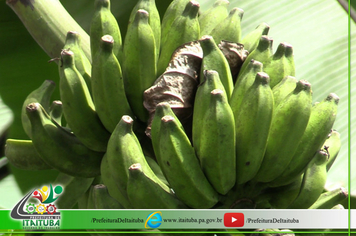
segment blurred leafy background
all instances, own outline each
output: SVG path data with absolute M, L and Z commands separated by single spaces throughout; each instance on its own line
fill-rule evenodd
M 349 127 L 356 118 L 351 112 L 349 124 L 349 100 L 351 108 L 356 105 L 352 103 L 355 92 L 355 80 L 352 76 L 350 85 L 348 78 L 349 59 L 348 36 L 348 14 L 337 1 L 313 0 L 277 0 L 254 1 L 242 0 L 230 0 L 230 9 L 234 7 L 242 8 L 245 12 L 242 21 L 242 37 L 263 21 L 270 25 L 269 35 L 274 39 L 274 51 L 280 42 L 287 42 L 293 45 L 296 67 L 296 78 L 308 80 L 312 85 L 314 102 L 323 100 L 329 93 L 334 92 L 340 97 L 337 119 L 333 127 L 341 133 L 343 146 L 336 161 L 328 174 L 327 188 L 333 188 L 340 185 L 348 188 Z M 15 13 L 6 4 L 6 0 L 0 0 L 0 98 L 0 141 L 3 146 L 5 138 L 28 139 L 21 126 L 20 111 L 25 97 L 47 79 L 59 82 L 58 69 L 56 63 L 47 63 L 51 59 L 33 39 Z M 0 194 L 0 207 L 10 209 L 26 192 L 39 185 L 52 182 L 59 172 L 53 170 L 47 171 L 26 171 L 18 169 L 6 162 L 6 158 L 1 158 L 0 163 L 0 187 L 2 194 Z M 61 0 L 62 4 L 85 31 L 89 32 L 90 20 L 94 10 L 94 0 Z M 112 11 L 118 20 L 123 38 L 125 34 L 129 13 L 137 1 L 112 1 Z M 350 55 L 356 50 L 356 40 L 355 23 L 351 22 L 350 28 L 351 46 Z M 166 0 L 156 0 L 157 6 L 162 16 L 170 1 Z M 215 0 L 199 0 L 202 12 L 212 5 Z M 351 77 L 356 68 L 355 61 L 351 56 Z M 348 190 L 356 195 L 356 183 Z M 59 99 L 58 87 L 53 95 L 53 99 Z M 351 172 L 351 181 L 356 179 L 356 172 Z M 356 130 L 350 130 L 351 138 Z M 354 149 L 355 143 L 351 143 L 350 149 Z M 356 1 L 350 2 L 356 5 Z

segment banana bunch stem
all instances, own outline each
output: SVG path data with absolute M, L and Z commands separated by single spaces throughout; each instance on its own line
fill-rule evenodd
M 91 58 L 90 49 L 90 41 L 89 36 L 71 16 L 62 5 L 59 0 L 47 1 L 48 0 L 25 1 L 19 1 L 7 0 L 6 3 L 19 17 L 28 31 L 45 52 L 52 58 L 58 57 L 58 53 L 63 47 L 65 43 L 66 35 L 68 31 L 77 31 L 81 36 L 81 46 L 86 55 L 89 59 Z

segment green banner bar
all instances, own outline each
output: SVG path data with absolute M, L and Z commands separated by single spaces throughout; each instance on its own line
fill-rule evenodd
M 16 229 L 14 230 L 21 229 L 22 229 L 22 221 L 16 220 L 11 218 L 10 215 L 11 210 L 0 210 L 0 231 L 5 231 L 11 229 Z
M 0 210 L 0 233 L 10 229 L 31 231 L 36 230 L 54 231 L 63 230 L 103 230 L 107 231 L 122 230 L 195 230 L 204 231 L 211 230 L 242 229 L 271 228 L 302 229 L 323 229 L 327 228 L 336 229 L 347 229 L 347 224 L 348 214 L 347 210 L 290 210 L 275 209 L 277 210 L 237 209 L 179 209 L 172 210 L 140 209 L 123 209 L 103 210 L 87 209 L 89 210 L 78 209 L 68 210 L 64 209 L 40 213 L 32 211 L 26 212 L 14 209 L 15 210 Z

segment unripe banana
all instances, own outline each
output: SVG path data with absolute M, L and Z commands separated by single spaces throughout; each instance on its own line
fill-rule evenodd
M 30 138 L 32 138 L 31 131 L 31 125 L 29 120 L 26 114 L 26 108 L 28 104 L 36 102 L 40 103 L 46 111 L 49 111 L 51 95 L 53 94 L 56 85 L 53 81 L 49 80 L 45 80 L 41 85 L 41 86 L 36 89 L 29 94 L 26 98 L 22 106 L 21 115 L 21 119 L 23 128 L 25 132 L 28 136 Z
M 344 200 L 347 199 L 348 195 L 348 190 L 343 187 L 342 187 L 322 193 L 319 197 L 309 208 L 310 209 L 330 209 L 332 208 Z
M 123 116 L 113 132 L 109 140 L 106 155 L 111 175 L 117 183 L 120 190 L 125 196 L 127 192 L 127 183 L 129 172 L 128 168 L 133 164 L 140 163 L 146 174 L 155 179 L 155 181 L 163 185 L 165 185 L 157 177 L 149 166 L 146 160 L 144 155 L 140 144 L 133 130 L 133 119 L 128 116 Z
M 208 111 L 210 102 L 210 92 L 215 89 L 224 90 L 224 86 L 221 82 L 218 72 L 213 70 L 204 70 L 200 76 L 201 82 L 196 92 L 195 97 L 193 112 L 192 131 L 192 140 L 195 150 L 200 150 L 200 135 L 203 129 L 202 124 L 204 117 L 205 112 Z
M 255 28 L 256 29 L 252 31 L 243 38 L 241 42 L 244 46 L 245 49 L 250 53 L 256 49 L 258 45 L 262 35 L 267 35 L 269 31 L 270 27 L 268 24 L 263 22 Z
M 181 125 L 179 121 L 171 116 L 164 116 L 161 120 L 160 132 L 158 137 L 159 141 L 159 149 L 155 151 L 158 162 L 170 185 L 179 199 L 188 206 L 194 208 L 212 208 L 218 201 L 218 195 L 217 193 L 206 178 L 201 168 L 194 149 L 185 133 L 181 128 Z
M 290 204 L 296 199 L 300 191 L 301 185 L 302 185 L 303 175 L 302 175 L 297 178 L 291 183 L 287 185 L 275 188 L 273 188 L 269 189 L 269 193 L 268 194 L 270 199 L 269 202 L 273 208 L 280 209 L 287 209 Z
M 105 127 L 110 133 L 113 131 L 123 115 L 128 115 L 133 116 L 131 109 L 126 97 L 123 78 L 122 75 L 121 67 L 116 57 L 113 52 L 113 47 L 115 44 L 113 37 L 109 35 L 106 35 L 101 38 L 100 48 L 93 60 L 92 73 L 92 93 L 93 101 L 95 105 L 95 109 L 101 121 Z
M 34 147 L 44 161 L 50 166 L 69 175 L 88 178 L 100 175 L 100 164 L 103 154 L 103 153 L 93 151 L 85 146 L 83 144 L 77 137 L 52 121 L 48 115 L 39 103 L 30 103 L 26 109 L 27 114 L 31 122 L 32 130 L 32 139 Z
M 327 171 L 329 171 L 329 170 L 333 164 L 340 150 L 341 146 L 341 144 L 340 133 L 335 130 L 332 130 L 330 134 L 328 136 L 323 145 L 323 149 L 329 154 L 329 156 L 327 164 Z
M 87 194 L 87 203 L 86 208 L 83 209 L 96 209 L 95 206 L 93 195 L 93 191 L 94 185 L 91 185 L 86 194 Z
M 147 11 L 143 10 L 138 10 L 135 15 L 134 21 L 129 25 L 125 39 L 124 46 L 124 55 L 125 59 L 123 69 L 124 82 L 126 94 L 131 107 L 134 113 L 142 122 L 146 122 L 148 118 L 148 112 L 143 105 L 143 92 L 153 84 L 156 79 L 156 75 L 157 69 L 156 65 L 157 61 L 156 54 L 156 48 L 155 37 L 151 28 L 148 22 L 149 16 Z
M 198 18 L 198 13 L 200 6 L 198 2 L 192 0 L 187 3 L 185 8 L 183 12 L 175 18 L 170 27 L 169 31 L 167 31 L 167 35 L 162 35 L 161 47 L 161 51 L 157 66 L 157 75 L 161 75 L 165 70 L 168 65 L 173 53 L 177 48 L 183 44 L 191 41 L 198 40 L 200 35 L 200 28 Z
M 240 73 L 244 73 L 244 71 L 247 67 L 249 62 L 253 59 L 262 63 L 264 68 L 271 62 L 272 56 L 273 55 L 272 50 L 273 39 L 270 37 L 263 35 L 262 35 L 256 48 L 256 49 L 251 52 L 250 52 L 242 66 L 240 70 Z
M 208 9 L 199 15 L 200 34 L 200 38 L 201 37 L 205 35 L 211 35 L 211 31 L 221 22 L 227 17 L 229 13 L 228 10 L 228 6 L 230 2 L 227 0 L 216 0 L 213 5 Z M 215 41 L 217 45 L 221 41 Z
M 83 78 L 74 65 L 74 54 L 70 51 L 63 50 L 61 53 L 62 65 L 59 65 L 60 83 L 60 94 L 63 106 L 63 112 L 66 120 L 76 137 L 81 140 L 81 142 L 89 148 L 95 151 L 99 151 L 103 152 L 106 151 L 106 147 L 110 134 L 102 124 L 96 111 L 87 86 Z
M 268 135 L 270 130 L 273 112 L 274 109 L 273 96 L 269 83 L 269 78 L 267 74 L 263 72 L 258 72 L 256 76 L 253 84 L 246 92 L 240 107 L 234 114 L 235 119 L 236 151 L 236 183 L 241 184 L 245 183 L 253 178 L 257 173 L 262 163 L 266 148 Z
M 306 128 L 291 161 L 281 175 L 268 185 L 273 186 L 281 186 L 292 182 L 295 178 L 303 173 L 306 167 L 310 161 L 313 157 L 316 151 L 321 149 L 323 144 L 329 133 L 334 123 L 336 117 L 337 109 L 339 98 L 336 94 L 331 93 L 321 102 L 311 108 L 311 112 L 309 120 Z
M 166 37 L 171 29 L 172 24 L 176 18 L 182 14 L 186 6 L 190 1 L 191 0 L 173 0 L 167 8 L 163 16 L 161 26 L 161 43 L 160 47 L 162 48 L 162 42 L 164 42 Z
M 23 140 L 11 139 L 7 139 L 5 146 L 5 155 L 10 163 L 19 169 L 36 171 L 37 170 L 43 170 L 52 169 L 52 167 L 45 163 L 40 156 L 36 150 L 31 140 Z
M 110 196 L 114 198 L 116 200 L 126 209 L 131 209 L 133 208 L 131 204 L 128 199 L 126 192 L 123 191 L 118 184 L 118 183 L 114 177 L 113 177 L 111 169 L 107 160 L 107 156 L 105 153 L 100 166 L 101 177 L 103 183 L 107 188 Z
M 63 111 L 62 102 L 59 100 L 54 100 L 51 105 L 49 109 L 49 115 L 53 121 L 57 122 L 58 125 L 62 125 L 62 119 Z
M 233 81 L 230 68 L 226 58 L 216 44 L 211 36 L 206 35 L 202 37 L 199 41 L 203 51 L 203 56 L 200 73 L 202 76 L 205 70 L 214 70 L 218 72 L 221 82 L 223 85 L 229 101 L 234 87 Z
M 160 131 L 161 120 L 164 116 L 168 115 L 178 119 L 171 108 L 169 104 L 170 103 L 164 102 L 160 103 L 156 106 L 156 108 L 155 113 L 153 118 L 150 132 L 150 136 L 152 141 L 152 145 L 154 150 L 159 150 L 159 143 L 158 139 Z M 183 129 L 184 129 L 182 125 L 181 127 Z
M 147 11 L 148 13 L 148 23 L 150 26 L 152 30 L 154 37 L 155 41 L 156 59 L 158 59 L 160 50 L 161 32 L 161 25 L 160 16 L 156 6 L 155 0 L 139 0 L 132 10 L 129 19 L 129 27 L 132 22 L 134 22 L 135 16 L 137 11 L 141 9 Z
M 201 167 L 206 177 L 217 192 L 224 195 L 235 185 L 236 175 L 235 133 L 235 125 L 233 113 L 228 103 L 225 91 L 218 89 L 211 91 L 210 100 L 208 109 L 204 111 L 203 119 L 200 121 L 202 124 L 202 128 L 198 138 L 201 139 L 199 146 L 200 149 L 195 148 L 198 158 L 199 158 Z
M 80 196 L 77 200 L 77 203 L 78 209 L 88 209 L 89 195 L 91 189 L 91 185 L 90 185 L 86 192 Z
M 93 204 L 93 200 L 90 196 L 94 185 L 99 184 L 97 183 L 101 182 L 101 175 L 96 177 L 95 177 L 87 189 L 84 194 L 80 195 L 82 196 L 77 199 L 77 205 L 79 209 L 94 209 Z
M 291 93 L 295 88 L 297 83 L 297 79 L 295 77 L 291 76 L 286 76 L 277 84 L 272 88 L 273 95 L 274 97 L 274 102 L 275 106 L 278 106 L 280 102 L 284 100 L 287 95 Z
M 323 190 L 326 182 L 327 174 L 326 167 L 328 155 L 325 151 L 319 150 L 315 155 L 308 165 L 305 172 L 304 171 L 303 179 L 299 195 L 288 208 L 295 209 L 306 209 L 310 207 L 319 197 Z
M 288 165 L 292 159 L 307 126 L 311 111 L 311 86 L 309 82 L 300 80 L 297 85 L 295 90 L 282 102 L 274 109 L 270 131 L 268 138 L 266 150 L 264 158 L 260 168 L 254 179 L 258 182 L 270 182 L 280 175 Z
M 68 175 L 62 172 L 60 172 L 54 182 L 54 183 L 59 184 L 65 189 L 56 202 L 56 206 L 58 206 L 58 208 L 65 209 L 69 209 L 73 208 L 79 198 L 81 198 L 84 193 L 89 189 L 94 179 L 94 178 L 75 177 L 70 175 Z
M 67 33 L 65 43 L 63 49 L 65 50 L 69 50 L 73 52 L 75 56 L 75 62 L 74 62 L 76 67 L 83 77 L 89 89 L 91 89 L 91 72 L 92 66 L 90 61 L 82 49 L 80 45 L 81 45 L 81 37 L 78 32 L 74 31 L 70 31 L 68 32 Z
M 148 156 L 145 156 L 147 162 L 150 167 L 154 173 L 165 185 L 169 186 L 169 184 L 164 175 L 160 167 L 156 161 L 156 160 Z
M 90 28 L 90 41 L 91 55 L 93 59 L 100 48 L 100 40 L 102 36 L 106 35 L 110 35 L 114 38 L 115 43 L 113 51 L 118 60 L 122 63 L 123 58 L 122 57 L 122 41 L 120 29 L 115 17 L 111 12 L 110 8 L 111 4 L 110 0 L 95 0 L 94 6 L 95 6 L 94 14 L 91 21 Z
M 295 66 L 294 62 L 293 49 L 292 45 L 291 45 L 287 43 L 280 43 L 276 51 L 273 55 L 271 59 L 270 63 L 264 66 L 264 72 L 265 72 L 270 76 L 271 80 L 270 85 L 272 88 L 280 82 L 284 77 L 289 76 L 295 76 Z
M 136 163 L 129 167 L 129 175 L 128 179 L 127 190 L 128 196 L 130 201 L 136 209 L 176 209 L 187 208 L 179 199 L 175 197 L 175 196 L 167 185 L 163 185 L 159 183 L 149 175 L 146 174 L 142 167 L 140 163 Z
M 222 21 L 218 24 L 216 26 L 210 33 L 209 35 L 211 35 L 214 39 L 216 44 L 219 44 L 221 40 L 224 40 L 236 43 L 239 43 L 241 40 L 241 22 L 244 12 L 242 9 L 235 7 L 230 11 L 228 16 Z
M 260 62 L 252 59 L 248 64 L 248 66 L 244 72 L 245 73 L 240 73 L 235 84 L 234 89 L 232 93 L 230 101 L 230 105 L 234 114 L 237 114 L 239 110 L 246 92 L 253 84 L 255 80 L 256 76 L 258 72 L 262 72 L 263 68 L 263 64 Z
M 331 208 L 332 209 L 345 209 L 343 205 L 339 204 L 336 205 Z
M 112 197 L 110 195 L 107 188 L 104 184 L 97 184 L 92 186 L 91 195 L 94 205 L 94 209 L 124 209 L 124 207 L 116 200 Z

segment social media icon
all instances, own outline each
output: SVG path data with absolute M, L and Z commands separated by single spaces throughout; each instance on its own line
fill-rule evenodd
M 242 213 L 225 213 L 224 216 L 224 226 L 227 227 L 240 227 L 244 226 L 244 214 Z

